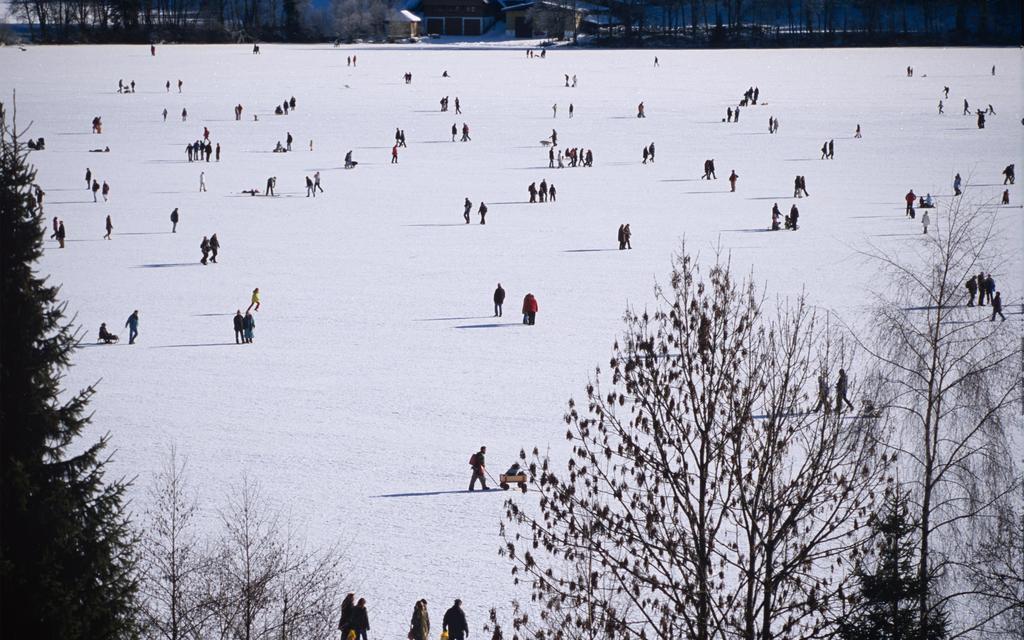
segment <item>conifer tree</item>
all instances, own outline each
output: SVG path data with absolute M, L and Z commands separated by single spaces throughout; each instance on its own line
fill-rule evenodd
M 87 410 L 93 387 L 62 397 L 61 383 L 78 339 L 64 315 L 65 305 L 58 301 L 58 289 L 34 271 L 43 249 L 44 216 L 32 193 L 35 176 L 17 132 L 0 103 L 0 298 L 3 310 L 0 314 L 0 569 L 0 638 L 107 639 L 133 637 L 134 597 L 133 542 L 123 504 L 125 482 L 104 483 L 106 437 L 88 446 L 81 443 L 81 432 L 91 420 Z
M 888 490 L 880 512 L 874 515 L 871 523 L 874 540 L 874 552 L 869 554 L 856 571 L 860 589 L 859 595 L 851 599 L 855 604 L 853 609 L 840 625 L 841 640 L 942 640 L 948 636 L 945 614 L 939 609 L 933 609 L 924 625 L 920 624 L 917 604 L 922 588 L 917 568 L 915 564 L 919 524 L 910 519 L 907 494 L 898 488 Z

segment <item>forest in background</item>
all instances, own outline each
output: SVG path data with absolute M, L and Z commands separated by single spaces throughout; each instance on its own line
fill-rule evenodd
M 1014 0 L 590 0 L 548 0 L 532 9 L 533 21 L 554 40 L 569 39 L 602 46 L 697 47 L 877 46 L 882 45 L 991 45 L 1019 46 L 1021 42 L 1021 2 Z M 405 0 L 11 0 L 8 19 L 23 38 L 42 43 L 247 42 L 262 41 L 386 41 L 385 19 L 397 8 L 408 8 Z M 588 10 L 600 15 L 601 20 L 586 20 Z M 570 19 L 578 11 L 584 20 Z

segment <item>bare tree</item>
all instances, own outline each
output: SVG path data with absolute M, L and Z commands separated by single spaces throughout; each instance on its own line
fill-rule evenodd
M 224 529 L 217 556 L 214 578 L 208 585 L 208 601 L 217 620 L 217 632 L 221 638 L 245 640 L 327 640 L 336 634 L 336 606 L 339 601 L 342 556 L 336 546 L 320 549 L 310 548 L 297 533 L 291 520 L 283 518 L 268 506 L 260 491 L 259 484 L 244 476 L 241 484 L 229 494 L 228 507 L 220 514 Z
M 844 365 L 843 341 L 818 326 L 818 319 L 801 298 L 793 306 L 780 308 L 778 317 L 757 333 L 757 341 L 748 351 L 742 400 L 755 412 L 735 435 L 730 454 L 736 469 L 736 508 L 730 513 L 737 533 L 732 552 L 723 555 L 739 576 L 740 596 L 732 627 L 746 640 L 781 638 L 815 638 L 831 627 L 842 606 L 862 544 L 862 533 L 884 481 L 886 458 L 879 456 L 875 442 L 876 414 L 870 411 L 846 419 L 838 398 L 833 412 L 827 399 L 819 397 L 817 406 L 810 412 L 806 389 L 815 387 L 815 372 L 836 371 Z
M 146 637 L 170 640 L 182 640 L 201 637 L 206 611 L 202 597 L 203 572 L 207 569 L 208 561 L 194 528 L 194 519 L 197 509 L 197 500 L 189 484 L 187 474 L 187 461 L 178 457 L 176 449 L 172 446 L 162 468 L 155 476 L 149 491 L 151 506 L 145 515 L 145 532 L 141 539 L 141 567 L 140 594 L 143 632 Z
M 898 252 L 874 247 L 869 252 L 889 276 L 884 291 L 878 295 L 872 320 L 877 333 L 874 340 L 862 342 L 879 363 L 882 398 L 893 432 L 885 445 L 900 456 L 900 480 L 908 488 L 921 530 L 918 563 L 922 586 L 917 609 L 922 625 L 933 610 L 951 610 L 951 637 L 963 636 L 984 628 L 994 616 L 972 606 L 983 595 L 963 578 L 974 562 L 961 542 L 974 523 L 996 517 L 999 502 L 1017 491 L 1022 480 L 1019 472 L 1002 473 L 1002 482 L 986 482 L 987 470 L 1004 469 L 1012 456 L 1008 449 L 1008 426 L 1020 424 L 1013 411 L 1021 400 L 1021 343 L 1018 331 L 1002 322 L 991 322 L 986 308 L 965 308 L 964 282 L 982 268 L 998 273 L 991 211 L 987 206 L 969 205 L 960 197 L 936 218 L 939 224 L 918 242 L 901 245 Z
M 571 400 L 566 420 L 573 453 L 564 472 L 555 471 L 553 460 L 534 451 L 529 470 L 541 495 L 539 517 L 526 513 L 513 500 L 506 503 L 505 553 L 513 562 L 513 576 L 530 584 L 532 604 L 542 612 L 529 637 L 574 638 L 616 637 L 712 640 L 741 634 L 748 638 L 809 638 L 820 634 L 831 622 L 830 611 L 839 609 L 842 588 L 858 548 L 858 529 L 866 523 L 882 458 L 869 446 L 874 414 L 845 421 L 835 414 L 807 413 L 805 390 L 818 366 L 840 363 L 842 351 L 820 330 L 802 300 L 770 320 L 763 318 L 761 297 L 750 281 L 735 283 L 725 262 L 717 259 L 705 279 L 696 263 L 684 253 L 676 258 L 669 291 L 655 290 L 660 307 L 650 314 L 627 312 L 625 337 L 613 347 L 610 390 L 591 382 L 583 412 Z
M 284 550 L 279 538 L 280 518 L 270 511 L 261 495 L 259 484 L 244 475 L 241 484 L 228 495 L 228 506 L 221 514 L 223 530 L 217 568 L 220 586 L 217 611 L 224 629 L 240 640 L 253 640 L 263 637 L 263 631 L 272 615 L 271 605 L 274 600 L 273 581 L 283 572 L 285 565 Z

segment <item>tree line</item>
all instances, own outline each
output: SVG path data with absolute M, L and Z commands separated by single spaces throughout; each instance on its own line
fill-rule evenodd
M 1021 44 L 1021 4 L 1015 0 L 587 0 L 547 0 L 534 6 L 530 14 L 539 31 L 556 38 L 588 32 L 596 34 L 598 43 L 634 46 L 705 46 L 746 44 L 757 46 L 833 46 L 879 44 Z M 395 0 L 333 0 L 315 4 L 310 0 L 12 0 L 11 7 L 14 17 L 30 26 L 33 38 L 42 42 L 150 42 L 163 40 L 221 42 L 261 40 L 308 41 L 365 39 L 382 40 L 386 38 L 385 18 L 397 5 Z M 612 20 L 595 23 L 585 19 L 590 13 L 611 16 Z

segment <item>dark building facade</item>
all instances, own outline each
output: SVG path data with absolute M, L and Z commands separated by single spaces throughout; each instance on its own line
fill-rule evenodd
M 423 14 L 427 34 L 458 36 L 477 36 L 483 34 L 493 26 L 499 11 L 497 0 L 423 0 L 419 10 Z

